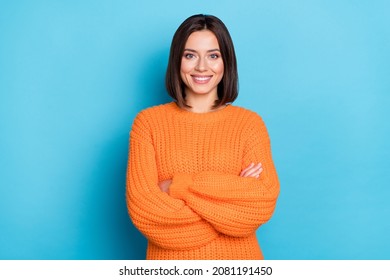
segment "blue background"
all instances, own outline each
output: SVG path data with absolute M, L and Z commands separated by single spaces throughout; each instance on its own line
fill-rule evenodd
M 169 101 L 164 88 L 164 78 L 171 38 L 179 24 L 190 15 L 198 13 L 214 14 L 221 18 L 228 27 L 235 43 L 240 75 L 240 94 L 235 104 L 257 111 L 266 122 L 271 137 L 273 153 L 281 184 L 281 194 L 274 217 L 257 231 L 266 259 L 390 259 L 390 189 L 389 99 L 390 91 L 390 1 L 286 1 L 124 1 L 93 0 L 86 1 L 0 0 L 0 259 L 144 259 L 146 241 L 131 224 L 125 205 L 125 178 L 129 133 L 133 119 L 141 109 Z

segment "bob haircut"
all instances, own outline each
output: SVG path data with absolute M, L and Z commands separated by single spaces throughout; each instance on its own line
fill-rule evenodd
M 206 29 L 210 31 L 216 36 L 224 65 L 224 73 L 222 79 L 218 85 L 217 90 L 218 98 L 212 108 L 214 109 L 234 101 L 238 95 L 238 78 L 236 57 L 232 40 L 228 30 L 223 22 L 215 16 L 199 14 L 187 18 L 179 27 L 174 34 L 171 45 L 170 52 L 165 81 L 167 92 L 177 103 L 180 108 L 191 107 L 185 103 L 185 85 L 181 78 L 180 74 L 181 62 L 184 51 L 185 45 L 189 36 L 194 32 Z

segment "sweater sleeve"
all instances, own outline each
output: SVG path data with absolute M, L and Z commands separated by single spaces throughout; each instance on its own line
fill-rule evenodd
M 126 197 L 129 214 L 134 224 L 146 237 L 150 241 L 163 248 L 169 249 L 182 250 L 196 248 L 206 244 L 216 238 L 218 234 L 212 226 L 184 203 L 182 200 L 175 199 L 164 193 L 159 189 L 157 168 L 155 158 L 155 153 L 150 132 L 148 128 L 146 119 L 140 113 L 135 120 L 130 135 L 130 140 L 129 157 L 127 171 L 127 178 Z
M 242 168 L 244 168 L 252 162 L 257 163 L 261 162 L 263 167 L 263 171 L 258 179 L 254 178 L 245 178 L 238 175 L 226 174 L 210 171 L 193 174 L 176 174 L 170 187 L 170 194 L 172 197 L 179 198 L 185 201 L 190 208 L 211 223 L 216 230 L 226 235 L 239 237 L 248 235 L 252 233 L 261 225 L 267 222 L 271 217 L 274 211 L 279 191 L 279 183 L 271 154 L 270 142 L 267 130 L 262 120 L 257 117 L 246 141 L 242 163 Z

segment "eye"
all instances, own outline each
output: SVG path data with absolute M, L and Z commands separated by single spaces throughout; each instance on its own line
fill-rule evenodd
M 220 57 L 219 54 L 215 54 L 217 53 L 213 54 L 210 54 L 210 58 L 213 59 L 218 59 Z
M 184 56 L 186 59 L 191 59 L 195 57 L 195 55 L 191 53 L 185 53 Z

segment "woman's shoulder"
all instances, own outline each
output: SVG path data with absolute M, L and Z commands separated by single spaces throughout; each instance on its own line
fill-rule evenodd
M 141 110 L 137 115 L 136 118 L 147 118 L 145 119 L 155 118 L 161 116 L 163 116 L 167 111 L 171 110 L 172 106 L 173 106 L 173 102 L 169 102 L 169 103 L 162 104 L 151 106 Z
M 267 128 L 263 119 L 261 115 L 257 111 L 246 108 L 239 106 L 234 106 L 234 110 L 236 111 L 236 115 L 235 119 L 239 119 L 239 125 L 237 125 L 241 128 L 241 132 L 243 136 L 249 138 L 258 136 L 268 138 L 268 133 Z
M 235 105 L 230 105 L 228 106 L 232 106 L 233 111 L 237 118 L 239 116 L 245 120 L 249 121 L 248 122 L 252 121 L 257 122 L 262 122 L 263 124 L 263 120 L 260 114 L 257 112 L 251 109 L 246 108 L 241 106 Z
M 153 130 L 164 118 L 166 114 L 167 107 L 171 107 L 170 103 L 165 103 L 167 104 L 156 105 L 145 108 L 138 112 L 134 119 L 133 118 L 132 130 L 142 129 L 147 130 Z

